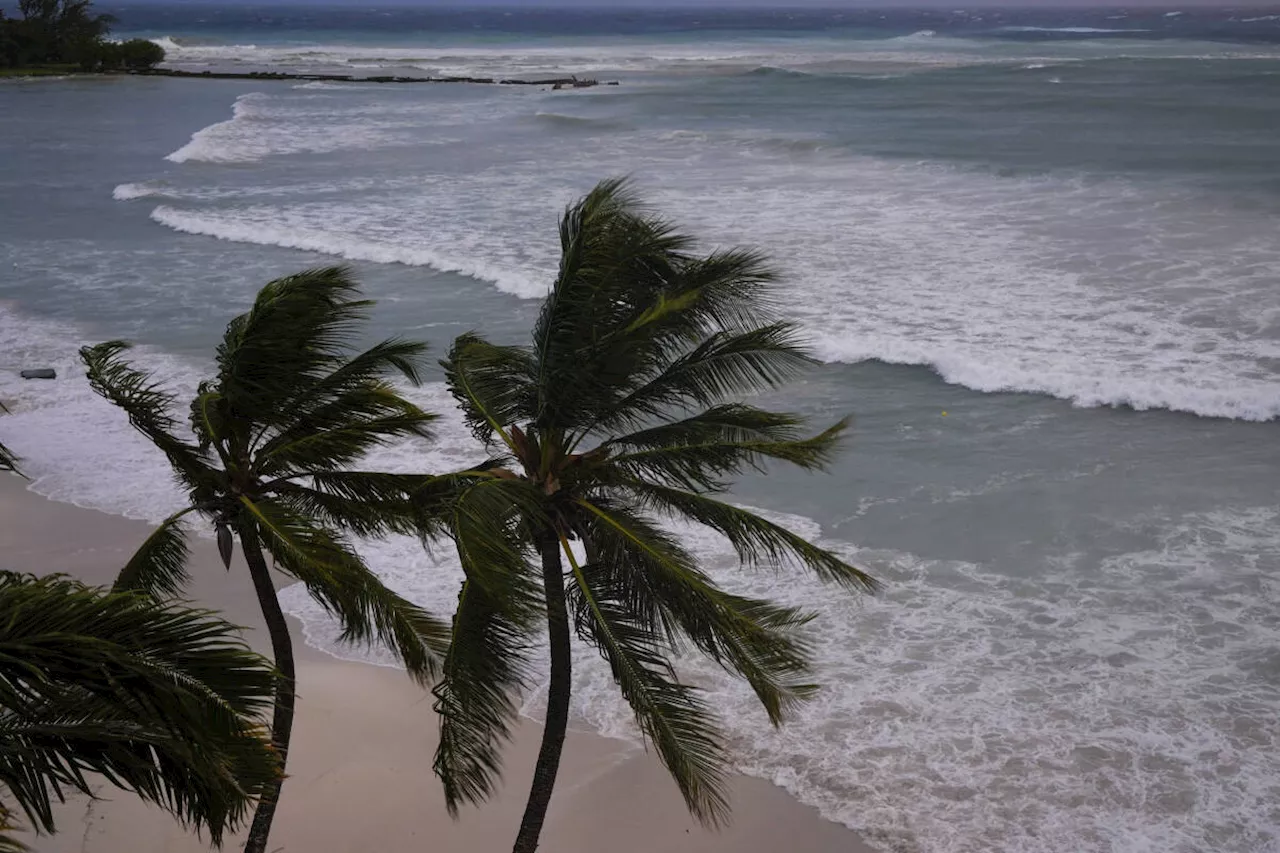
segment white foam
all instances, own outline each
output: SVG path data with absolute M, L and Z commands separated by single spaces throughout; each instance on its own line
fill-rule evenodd
M 412 247 L 393 240 L 381 240 L 376 236 L 354 236 L 344 229 L 318 227 L 309 223 L 326 221 L 277 208 L 241 208 L 229 213 L 194 213 L 167 206 L 159 206 L 150 214 L 153 220 L 184 233 L 205 235 L 229 241 L 286 247 L 332 255 L 346 259 L 431 267 L 438 270 L 458 273 L 494 284 L 502 290 L 519 296 L 532 297 L 545 294 L 550 278 L 539 282 L 531 279 L 523 272 L 487 262 L 482 258 L 446 255 L 430 249 Z
M 1280 642 L 1280 628 L 1250 612 L 1271 580 L 1247 555 L 1274 552 L 1279 543 L 1275 508 L 1248 508 L 1183 519 L 1165 530 L 1158 549 L 1115 556 L 1098 569 L 1070 562 L 1036 569 L 1035 579 L 1015 579 L 963 563 L 921 560 L 910 555 L 862 551 L 827 540 L 890 583 L 888 594 L 870 601 L 841 596 L 797 575 L 738 571 L 732 552 L 706 530 L 676 525 L 677 536 L 704 559 L 725 589 L 818 610 L 811 632 L 825 691 L 781 730 L 770 729 L 749 690 L 703 659 L 680 658 L 678 668 L 721 714 L 738 769 L 778 784 L 883 849 L 968 853 L 997 849 L 1039 853 L 1208 849 L 1253 853 L 1279 837 L 1280 825 L 1259 822 L 1259 808 L 1280 793 L 1272 704 L 1244 699 L 1263 684 L 1247 670 Z M 447 553 L 426 559 L 408 540 L 374 545 L 369 552 L 394 588 L 429 607 L 446 612 L 456 598 L 459 571 Z M 597 654 L 579 645 L 574 652 L 574 713 L 603 734 L 638 742 L 634 721 Z M 289 610 L 306 621 L 308 636 L 345 657 L 391 665 L 389 658 L 336 647 L 337 627 L 295 587 L 284 594 Z M 771 515 L 806 537 L 821 538 L 818 526 L 802 517 Z M 545 680 L 525 696 L 524 711 L 538 718 L 545 703 Z
M 950 37 L 924 30 L 888 39 L 806 38 L 803 42 L 749 37 L 685 44 L 656 39 L 550 45 L 459 45 L 381 46 L 334 43 L 239 45 L 184 44 L 167 39 L 156 40 L 167 48 L 166 65 L 192 70 L 233 67 L 275 69 L 302 72 L 330 72 L 419 70 L 435 76 L 510 77 L 541 77 L 571 74 L 631 76 L 746 73 L 761 66 L 803 71 L 811 67 L 845 69 L 854 74 L 884 66 L 931 68 L 989 64 L 1043 58 L 1058 60 L 1097 56 L 1096 49 L 1077 39 L 1050 44 L 1003 45 L 999 55 L 992 55 L 984 40 Z M 1206 58 L 1239 54 L 1238 49 L 1212 43 L 1125 42 L 1125 55 L 1184 56 L 1190 48 Z M 1082 27 L 1008 27 L 1004 30 L 1082 35 L 1144 33 L 1148 30 Z M 1252 55 L 1274 57 L 1274 53 L 1261 50 Z
M 1037 32 L 1075 34 L 1097 34 L 1138 33 L 1151 32 L 1147 29 L 1127 28 L 1101 28 L 1077 26 L 1067 27 L 1010 26 L 1000 28 L 1007 32 Z
M 1131 519 L 1135 537 L 1155 537 L 1153 545 L 1092 564 L 1071 556 L 1011 578 L 970 564 L 864 550 L 830 539 L 809 519 L 772 513 L 774 520 L 846 554 L 888 583 L 886 594 L 871 601 L 842 595 L 791 572 L 739 571 L 731 551 L 705 528 L 680 524 L 674 530 L 728 590 L 814 609 L 820 614 L 810 631 L 825 691 L 785 728 L 770 730 L 747 689 L 697 657 L 678 661 L 683 676 L 700 685 L 727 725 L 730 749 L 739 768 L 775 782 L 887 850 L 1119 853 L 1179 849 L 1250 853 L 1274 848 L 1280 825 L 1264 816 L 1280 793 L 1280 734 L 1274 726 L 1276 697 L 1267 685 L 1280 635 L 1269 607 L 1278 594 L 1273 555 L 1280 552 L 1280 512 L 1274 507 L 1237 507 L 1169 520 L 1158 515 Z M 13 412 L 0 420 L 6 442 L 23 455 L 38 492 L 63 500 L 154 522 L 182 498 L 157 452 L 133 432 L 119 411 L 94 395 L 80 377 L 74 351 L 84 335 L 76 328 L 0 311 L 0 349 L 18 364 L 49 364 L 61 372 L 57 382 L 24 382 L 0 371 L 0 396 Z M 361 543 L 361 551 L 392 588 L 444 615 L 457 599 L 458 569 L 447 549 L 429 558 L 412 539 Z M 368 459 L 369 468 L 397 471 L 454 469 L 480 454 L 442 385 L 410 391 L 422 405 L 443 413 L 439 441 L 383 447 Z M 635 738 L 634 725 L 598 655 L 575 649 L 575 713 L 609 735 Z M 303 620 L 308 641 L 342 657 L 394 665 L 385 652 L 340 646 L 332 623 L 298 585 L 280 593 L 287 610 Z M 141 347 L 135 359 L 182 393 L 189 393 L 208 365 Z M 546 687 L 537 684 L 526 698 L 525 709 L 536 715 Z
M 353 193 L 337 202 L 221 206 L 211 210 L 168 203 L 152 217 L 174 229 L 236 241 L 291 247 L 353 259 L 429 266 L 493 282 L 503 291 L 529 299 L 543 295 L 556 270 L 554 220 L 562 205 L 625 162 L 654 204 L 714 243 L 754 243 L 771 254 L 801 297 L 787 303 L 827 361 L 879 361 L 930 366 L 946 380 L 984 392 L 1015 391 L 1051 394 L 1083 406 L 1118 405 L 1254 420 L 1280 417 L 1280 310 L 1268 274 L 1280 260 L 1265 218 L 1241 218 L 1230 205 L 1204 204 L 1196 188 L 1048 178 L 1018 180 L 850 155 L 823 139 L 744 130 L 617 128 L 575 141 L 573 158 L 564 158 L 561 139 L 530 122 L 500 123 L 548 112 L 537 95 L 414 107 L 366 93 L 344 98 L 297 92 L 238 100 L 236 119 L 254 132 L 201 130 L 191 145 L 210 145 L 225 135 L 236 158 L 307 149 L 302 140 L 367 138 L 390 103 L 419 123 L 405 137 L 434 139 L 422 129 L 435 120 L 462 121 L 480 104 L 479 118 L 515 140 L 493 154 L 496 165 L 418 170 L 407 192 L 394 183 L 368 196 Z M 749 183 L 726 179 L 750 173 Z
M 165 188 L 157 183 L 146 182 L 142 183 L 127 183 L 116 186 L 113 191 L 113 199 L 120 201 L 125 201 L 165 194 Z
M 82 331 L 72 326 L 20 316 L 0 307 L 0 349 L 7 363 L 0 370 L 0 398 L 11 413 L 0 416 L 5 443 L 21 457 L 24 472 L 33 479 L 33 490 L 56 500 L 146 521 L 158 521 L 182 505 L 182 496 L 163 460 L 149 443 L 132 429 L 120 411 L 93 393 L 84 377 L 77 350 L 85 340 Z M 199 364 L 178 359 L 148 348 L 139 348 L 134 355 L 181 391 L 193 392 L 202 371 Z M 17 377 L 17 368 L 32 365 L 54 367 L 59 377 L 56 381 L 28 382 Z M 184 421 L 185 412 L 175 413 Z
M 305 153 L 320 153 L 351 149 L 366 149 L 396 143 L 396 131 L 402 126 L 397 123 L 313 123 L 304 127 L 295 120 L 302 117 L 272 108 L 279 99 L 264 93 L 248 93 L 237 98 L 233 108 L 233 118 L 196 131 L 188 143 L 165 157 L 172 162 L 244 163 L 257 161 L 269 156 Z

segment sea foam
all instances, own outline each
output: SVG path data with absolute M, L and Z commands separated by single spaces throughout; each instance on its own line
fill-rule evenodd
M 194 213 L 163 205 L 152 211 L 151 218 L 157 222 L 184 233 L 205 235 L 229 241 L 286 247 L 337 256 L 346 259 L 431 267 L 437 270 L 457 273 L 490 283 L 511 294 L 531 298 L 544 294 L 549 284 L 536 282 L 520 271 L 489 263 L 482 259 L 447 255 L 429 249 L 349 235 L 343 231 L 281 223 L 274 209 L 243 209 L 231 214 Z
M 1280 743 L 1273 722 L 1277 707 L 1258 686 L 1280 634 L 1263 605 L 1278 593 L 1261 555 L 1280 552 L 1280 517 L 1274 507 L 1240 507 L 1170 519 L 1133 519 L 1135 541 L 1151 541 L 1096 565 L 1069 556 L 1015 578 L 968 563 L 858 548 L 803 517 L 767 512 L 775 521 L 846 555 L 884 580 L 887 592 L 873 599 L 842 595 L 790 569 L 743 571 L 725 542 L 701 526 L 675 525 L 672 530 L 728 590 L 816 610 L 809 636 L 825 690 L 782 729 L 771 729 L 747 688 L 697 656 L 677 661 L 684 677 L 699 685 L 727 727 L 729 748 L 739 769 L 775 782 L 886 850 L 919 849 L 948 853 L 1006 850 L 1033 853 L 1138 851 L 1143 845 L 1247 853 L 1268 849 L 1280 838 L 1280 826 L 1258 820 L 1258 804 L 1280 797 Z M 0 395 L 13 411 L 3 421 L 5 440 L 23 455 L 37 492 L 79 505 L 155 522 L 182 502 L 161 456 L 130 428 L 123 414 L 91 392 L 75 365 L 78 329 L 0 311 L 0 345 L 15 358 L 57 366 L 64 378 L 55 383 L 25 383 L 0 373 Z M 460 573 L 446 546 L 430 557 L 409 537 L 360 543 L 368 562 L 391 587 L 443 616 L 455 602 Z M 364 464 L 379 471 L 452 470 L 482 455 L 441 384 L 406 390 L 418 403 L 443 414 L 438 441 L 403 443 L 378 449 Z M 609 736 L 637 739 L 633 719 L 598 656 L 581 646 L 575 650 L 574 714 Z M 342 645 L 332 621 L 299 585 L 280 592 L 285 609 L 302 620 L 308 642 L 342 657 L 395 666 L 386 651 Z M 189 394 L 209 364 L 141 347 L 134 357 L 180 394 Z M 524 702 L 526 713 L 539 715 L 546 681 L 535 681 Z

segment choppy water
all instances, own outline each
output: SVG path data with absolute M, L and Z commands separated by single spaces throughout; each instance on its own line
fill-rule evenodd
M 374 332 L 425 336 L 440 349 L 465 328 L 513 341 L 525 334 L 555 266 L 557 210 L 604 175 L 630 172 L 653 202 L 712 243 L 749 242 L 769 250 L 786 273 L 790 307 L 827 363 L 777 401 L 828 419 L 852 410 L 858 417 L 852 446 L 830 477 L 782 474 L 744 483 L 736 496 L 847 552 L 889 584 L 881 599 L 846 602 L 795 576 L 738 573 L 725 549 L 698 529 L 684 532 L 726 585 L 814 607 L 827 691 L 792 726 L 770 733 L 745 692 L 694 661 L 687 667 L 726 710 L 739 766 L 780 784 L 889 851 L 1262 851 L 1279 849 L 1280 571 L 1280 180 L 1280 24 L 1266 13 L 862 13 L 644 14 L 263 12 L 123 9 L 121 29 L 164 40 L 179 67 L 492 75 L 592 74 L 622 85 L 568 93 L 521 88 L 136 79 L 21 82 L 0 85 L 0 396 L 13 411 L 0 426 L 50 497 L 150 519 L 178 500 L 156 458 L 78 379 L 22 384 L 11 369 L 47 362 L 74 378 L 76 345 L 118 335 L 142 341 L 144 357 L 181 388 L 194 386 L 221 326 L 267 279 L 305 265 L 350 259 L 379 303 Z M 455 568 L 425 559 L 411 542 L 368 547 L 383 576 L 419 601 L 446 609 L 457 595 Z M 625 737 L 630 724 L 602 669 L 583 655 L 576 690 L 584 721 Z M 396 469 L 449 468 L 476 455 L 452 414 L 436 446 L 391 448 L 375 461 Z M 283 593 L 316 645 L 333 648 L 328 626 L 302 595 Z M 414 392 L 438 411 L 451 411 L 440 385 Z

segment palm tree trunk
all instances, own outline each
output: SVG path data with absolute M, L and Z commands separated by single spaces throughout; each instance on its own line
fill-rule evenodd
M 535 853 L 554 787 L 566 735 L 571 691 L 570 637 L 559 538 L 551 531 L 543 538 L 540 546 L 544 586 L 546 598 L 551 661 L 547 708 L 542 741 L 537 760 L 528 802 L 512 853 Z
M 272 724 L 272 743 L 278 754 L 280 775 L 277 780 L 263 788 L 244 847 L 245 853 L 264 853 L 283 782 L 295 708 L 296 676 L 292 645 L 288 624 L 279 603 L 268 567 L 254 531 L 250 528 L 239 530 L 243 549 L 272 644 L 274 661 L 278 672 Z

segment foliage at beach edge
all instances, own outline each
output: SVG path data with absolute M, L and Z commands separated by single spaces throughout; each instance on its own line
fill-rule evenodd
M 19 18 L 9 18 L 0 9 L 0 70 L 11 69 L 34 72 L 55 70 L 88 72 L 148 69 L 163 61 L 165 54 L 163 48 L 151 41 L 139 38 L 117 43 L 107 38 L 114 19 L 110 15 L 93 14 L 91 0 L 18 0 Z

